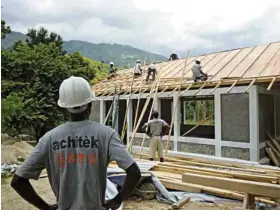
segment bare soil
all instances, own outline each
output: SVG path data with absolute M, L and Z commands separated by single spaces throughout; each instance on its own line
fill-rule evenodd
M 22 142 L 16 142 L 10 145 L 1 145 L 1 162 L 4 163 L 13 164 L 18 162 L 18 158 L 24 158 L 28 157 L 30 153 L 34 150 L 34 147 L 29 144 L 25 142 L 21 141 Z
M 23 200 L 10 186 L 10 178 L 8 179 L 2 179 L 1 192 L 2 210 L 36 210 L 36 208 L 31 205 Z M 137 198 L 132 198 L 124 203 L 124 210 L 132 209 L 137 210 L 148 210 L 152 209 L 159 210 L 167 210 L 171 208 L 171 206 L 167 204 L 158 202 L 157 200 L 153 200 L 149 201 L 145 200 L 140 200 Z M 186 204 L 180 209 L 201 210 L 226 210 L 237 209 L 234 207 L 242 207 L 238 204 L 221 203 L 218 207 L 216 204 L 210 203 L 190 202 Z M 51 189 L 47 178 L 43 178 L 38 181 L 31 181 L 31 182 L 35 189 L 38 194 L 49 203 L 55 203 L 55 197 Z

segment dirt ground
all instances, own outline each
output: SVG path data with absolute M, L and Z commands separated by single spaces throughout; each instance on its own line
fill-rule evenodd
M 2 179 L 1 192 L 2 210 L 36 210 L 36 208 L 26 202 L 18 195 L 15 192 L 10 186 L 10 179 Z M 132 198 L 124 203 L 124 210 L 132 209 L 136 210 L 148 210 L 152 209 L 159 210 L 167 210 L 171 208 L 171 206 L 167 204 L 161 203 L 156 200 L 148 201 L 140 200 L 137 198 Z M 216 204 L 210 203 L 188 202 L 182 209 L 199 210 L 226 210 L 237 209 L 233 207 L 241 206 L 242 205 L 223 203 L 218 206 Z M 51 189 L 47 178 L 43 178 L 38 181 L 31 181 L 36 191 L 43 198 L 50 203 L 55 203 L 55 198 Z

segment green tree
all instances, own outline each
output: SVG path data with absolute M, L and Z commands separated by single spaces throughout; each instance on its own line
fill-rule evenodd
M 3 20 L 1 20 L 1 39 L 5 39 L 6 38 L 6 34 L 7 34 L 11 33 L 11 29 L 10 26 L 6 25 L 6 22 Z
M 38 29 L 33 28 L 28 30 L 27 34 L 25 34 L 29 37 L 26 39 L 26 43 L 30 46 L 32 46 L 40 44 L 46 44 L 55 43 L 60 50 L 61 54 L 66 54 L 66 51 L 63 50 L 63 40 L 61 36 L 54 32 L 49 33 L 49 31 L 45 28 L 42 27 Z
M 2 123 L 6 126 L 10 128 L 21 130 L 24 128 L 31 127 L 34 129 L 37 140 L 46 132 L 58 124 L 63 121 L 64 117 L 57 107 L 58 93 L 59 86 L 63 79 L 67 78 L 69 74 L 69 70 L 65 60 L 65 56 L 61 55 L 59 47 L 54 42 L 47 45 L 43 44 L 34 45 L 31 47 L 22 42 L 21 44 L 17 43 L 14 51 L 6 51 L 1 57 L 6 61 L 2 63 L 2 90 L 3 103 L 2 112 Z M 17 86 L 22 88 L 15 90 Z
M 57 103 L 59 92 L 59 86 L 63 80 L 72 75 L 77 76 L 81 76 L 90 81 L 95 79 L 95 74 L 99 75 L 98 63 L 83 57 L 78 53 L 68 54 L 64 54 L 62 50 L 62 38 L 58 35 L 54 33 L 49 36 L 47 30 L 41 28 L 40 30 L 29 30 L 27 34 L 28 38 L 26 43 L 22 41 L 16 42 L 13 46 L 12 50 L 2 50 L 1 56 L 2 62 L 1 70 L 2 72 L 1 83 L 2 89 L 1 95 L 2 109 L 2 129 L 9 131 L 15 134 L 20 134 L 23 129 L 28 129 L 33 128 L 37 140 L 45 133 L 67 119 L 64 112 L 58 107 Z
M 70 74 L 74 76 L 79 76 L 83 77 L 89 81 L 91 81 L 93 78 L 94 80 L 95 73 L 95 69 L 90 66 L 90 63 L 81 56 L 80 53 L 76 52 L 75 53 L 67 55 L 66 58 L 70 70 Z

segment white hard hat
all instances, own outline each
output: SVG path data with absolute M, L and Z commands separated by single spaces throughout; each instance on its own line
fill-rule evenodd
M 110 65 L 114 65 L 114 63 L 112 62 L 110 62 Z
M 80 77 L 71 76 L 70 78 L 64 80 L 61 84 L 59 90 L 59 96 L 58 105 L 63 108 L 67 108 L 69 112 L 74 113 L 80 113 L 86 110 L 87 106 L 95 97 L 95 96 L 91 89 L 90 85 L 84 78 Z M 80 108 L 75 108 L 75 107 L 79 107 Z
M 176 54 L 176 52 L 177 51 L 173 50 L 172 54 Z
M 155 69 L 155 65 L 152 63 L 150 66 L 151 69 Z
M 140 62 L 140 60 L 137 60 L 137 62 Z

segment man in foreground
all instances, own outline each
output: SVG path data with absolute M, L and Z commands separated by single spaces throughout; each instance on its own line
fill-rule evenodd
M 11 185 L 21 197 L 39 209 L 50 210 L 54 209 L 65 210 L 87 210 L 116 209 L 120 206 L 123 200 L 127 198 L 139 182 L 141 175 L 139 168 L 121 141 L 119 135 L 112 129 L 104 125 L 94 122 L 89 121 L 89 116 L 91 112 L 92 102 L 94 98 L 89 84 L 84 78 L 72 76 L 62 82 L 59 91 L 59 96 L 58 105 L 68 111 L 70 121 L 59 126 L 45 134 L 40 140 L 32 154 L 28 157 L 17 171 L 11 183 Z M 110 161 L 116 161 L 119 167 L 126 171 L 127 175 L 122 188 L 116 197 L 109 201 L 105 202 L 105 195 L 107 176 L 107 167 Z M 47 204 L 34 190 L 28 179 L 38 179 L 41 172 L 46 167 L 52 189 L 57 199 L 57 204 L 53 205 Z
M 155 159 L 156 153 L 157 151 L 160 162 L 163 162 L 164 160 L 163 153 L 162 136 L 166 135 L 170 128 L 170 127 L 164 120 L 160 119 L 159 118 L 159 114 L 157 111 L 153 111 L 152 116 L 152 120 L 149 120 L 147 123 L 146 122 L 142 128 L 150 138 L 150 161 L 152 161 Z

